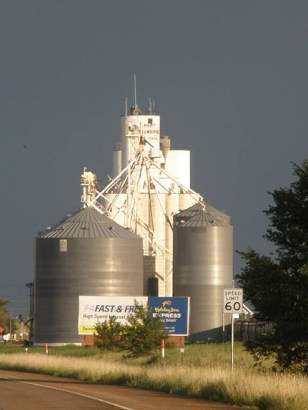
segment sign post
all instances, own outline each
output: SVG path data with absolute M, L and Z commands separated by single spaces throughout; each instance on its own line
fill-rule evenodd
M 242 313 L 243 307 L 243 289 L 237 288 L 230 289 L 224 289 L 224 307 L 223 312 L 231 314 L 231 369 L 233 372 L 234 358 L 234 319 L 233 314 L 237 314 Z
M 180 348 L 181 358 L 181 363 L 183 366 L 184 360 L 184 347 L 182 347 Z

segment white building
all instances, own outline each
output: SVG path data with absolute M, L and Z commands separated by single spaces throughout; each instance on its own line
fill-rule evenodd
M 131 229 L 144 239 L 144 295 L 153 292 L 149 283 L 153 283 L 153 278 L 158 279 L 158 296 L 172 296 L 172 278 L 173 214 L 190 206 L 197 202 L 204 204 L 202 197 L 190 189 L 190 150 L 170 150 L 170 137 L 160 135 L 160 116 L 155 113 L 151 105 L 147 113 L 142 113 L 137 104 L 135 91 L 134 105 L 130 109 L 128 114 L 127 105 L 121 119 L 121 141 L 115 144 L 113 152 L 113 180 L 100 192 L 93 198 L 92 176 L 89 181 L 89 195 L 86 199 L 86 182 L 89 173 L 85 172 L 82 177 L 84 191 L 83 196 L 83 202 L 103 212 L 107 211 L 110 217 L 120 224 Z

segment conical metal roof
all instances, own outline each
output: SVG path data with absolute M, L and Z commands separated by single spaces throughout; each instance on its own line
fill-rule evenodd
M 115 222 L 104 214 L 102 214 L 93 208 L 87 207 L 64 219 L 60 224 L 45 231 L 38 236 L 40 238 L 109 238 L 140 239 L 140 237 L 128 229 L 125 228 Z
M 198 203 L 182 211 L 175 215 L 175 220 L 176 226 L 181 227 L 200 227 L 217 226 L 221 227 L 230 226 L 230 222 L 231 218 L 226 214 L 207 204 L 203 205 Z

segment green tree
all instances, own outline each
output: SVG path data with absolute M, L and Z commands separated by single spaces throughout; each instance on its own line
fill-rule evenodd
M 165 340 L 169 337 L 159 316 L 153 317 L 152 312 L 142 305 L 137 305 L 134 314 L 129 315 L 125 333 L 126 348 L 131 356 L 138 356 L 149 353 L 159 347 L 163 339 Z
M 96 332 L 95 341 L 95 345 L 100 348 L 115 352 L 116 351 L 121 350 L 125 347 L 124 340 L 125 328 L 122 324 L 117 321 L 114 315 L 107 320 L 101 323 L 98 323 L 95 327 Z
M 115 315 L 108 320 L 97 324 L 95 328 L 96 332 L 95 343 L 97 347 L 111 351 L 127 350 L 129 356 L 138 356 L 149 353 L 159 347 L 162 339 L 167 339 L 168 335 L 159 316 L 154 318 L 151 312 L 144 306 L 136 304 L 134 313 L 130 314 L 127 319 L 127 324 L 123 325 L 117 322 Z
M 264 335 L 257 341 L 253 343 L 248 343 L 247 347 L 253 353 L 257 359 L 267 358 L 273 355 L 279 365 L 286 369 L 298 370 L 308 372 L 308 163 L 306 159 L 301 166 L 293 164 L 293 169 L 296 180 L 287 188 L 280 188 L 270 193 L 274 202 L 265 212 L 270 222 L 266 233 L 264 237 L 275 245 L 275 252 L 269 256 L 260 255 L 252 249 L 240 253 L 246 264 L 237 277 L 239 285 L 244 288 L 245 298 L 253 304 L 256 310 L 256 317 L 262 320 L 274 322 L 274 330 L 269 334 Z
M 4 329 L 8 326 L 9 322 L 9 316 L 7 311 L 6 306 L 8 303 L 8 301 L 4 299 L 0 299 L 0 326 Z

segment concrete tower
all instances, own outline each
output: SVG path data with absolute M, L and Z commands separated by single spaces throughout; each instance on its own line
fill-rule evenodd
M 121 144 L 117 143 L 113 152 L 113 179 L 94 199 L 89 199 L 88 204 L 103 212 L 107 212 L 110 217 L 120 224 L 131 229 L 143 238 L 144 260 L 144 294 L 156 293 L 160 296 L 171 296 L 173 292 L 172 275 L 173 214 L 196 203 L 203 203 L 203 198 L 190 188 L 190 150 L 171 150 L 170 137 L 160 135 L 160 116 L 154 110 L 154 105 L 150 99 L 148 112 L 143 114 L 137 103 L 136 80 L 134 76 L 134 102 L 129 111 L 126 102 L 124 115 L 121 116 Z M 156 279 L 158 286 L 158 292 L 151 288 Z

